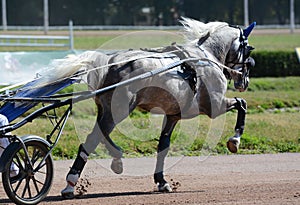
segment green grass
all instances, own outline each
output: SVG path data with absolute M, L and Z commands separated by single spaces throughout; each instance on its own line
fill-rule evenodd
M 300 34 L 285 34 L 263 35 L 251 35 L 249 39 L 249 44 L 255 47 L 255 51 L 276 51 L 280 50 L 285 51 L 294 51 L 295 47 L 300 47 Z M 89 36 L 85 37 L 83 36 L 75 37 L 75 49 L 96 49 L 100 47 L 104 43 L 113 39 L 116 39 L 116 41 L 120 41 L 120 36 Z M 137 41 L 133 31 L 131 34 L 129 30 L 127 35 L 132 36 L 126 41 L 127 45 L 126 49 L 127 48 L 145 47 L 150 46 L 151 48 L 151 43 L 149 46 L 149 41 Z M 175 41 L 179 42 L 173 35 L 179 35 L 175 32 L 170 34 L 170 39 L 164 39 L 164 42 L 167 42 L 168 45 Z M 127 39 L 127 38 L 124 34 L 122 38 Z M 161 46 L 161 43 L 153 46 Z
M 299 77 L 295 77 L 275 78 L 251 78 L 250 76 L 250 87 L 249 85 L 248 91 L 254 92 L 257 91 L 296 91 L 300 89 L 300 82 Z
M 250 112 L 262 111 L 268 109 L 281 108 L 285 108 L 300 107 L 300 97 L 299 93 L 300 87 L 300 81 L 299 77 L 288 77 L 284 78 L 250 78 L 250 85 L 247 92 L 240 93 L 235 91 L 232 87 L 234 85 L 229 85 L 229 90 L 227 94 L 228 97 L 241 97 L 247 100 L 248 106 Z
M 299 127 L 300 113 L 298 110 L 293 112 L 287 112 L 273 113 L 269 112 L 250 114 L 247 115 L 245 133 L 243 137 L 242 137 L 240 153 L 267 153 L 290 152 L 300 152 L 300 132 Z M 227 124 L 234 124 L 235 119 L 227 115 Z M 234 115 L 232 113 L 228 115 Z
M 75 37 L 74 41 L 74 45 L 75 49 L 84 50 L 92 50 L 97 49 L 106 42 L 107 42 L 114 38 L 114 36 L 103 36 L 99 37 L 93 36 L 88 36 L 86 37 Z
M 277 50 L 286 51 L 294 51 L 296 47 L 300 47 L 300 34 L 276 34 L 272 35 L 253 35 L 249 37 L 249 42 L 254 48 L 255 46 L 255 51 L 279 51 Z
M 129 31 L 119 35 L 112 35 L 108 36 L 104 35 L 98 36 L 85 36 L 87 37 L 77 36 L 75 39 L 75 48 L 78 49 L 98 49 L 98 48 L 106 50 L 130 49 L 135 49 L 146 48 L 166 46 L 171 44 L 172 42 L 183 43 L 183 38 L 174 32 L 161 31 L 157 31 Z
M 86 31 L 87 35 L 82 31 L 74 31 L 74 37 L 75 49 L 81 50 L 79 49 L 90 50 L 97 49 L 107 42 L 111 40 L 116 38 L 120 42 L 122 38 L 126 43 L 126 48 L 133 48 L 157 46 L 161 46 L 161 39 L 167 44 L 170 44 L 175 41 L 181 41 L 177 31 L 171 31 L 166 32 L 160 31 L 154 31 L 164 36 L 159 40 L 155 39 L 151 41 L 149 39 L 138 41 L 139 37 L 138 36 L 139 31 L 124 31 L 119 33 L 110 31 Z M 300 34 L 298 33 L 293 34 L 281 33 L 276 33 L 276 30 L 274 33 L 266 35 L 256 34 L 255 33 L 250 36 L 249 41 L 250 44 L 255 47 L 256 51 L 275 51 L 280 50 L 289 51 L 293 51 L 295 48 L 300 46 Z M 57 50 L 57 48 L 45 48 L 23 47 L 0 47 L 0 51 L 24 51 L 47 50 Z M 15 31 L 14 34 L 24 34 L 24 32 L 20 31 Z M 153 33 L 149 33 L 147 37 L 154 37 Z M 63 34 L 59 30 L 58 34 L 61 35 L 67 35 L 67 33 Z M 56 34 L 56 31 L 51 31 L 50 35 Z M 141 31 L 141 33 L 145 33 L 148 31 Z M 33 31 L 29 34 L 35 34 Z

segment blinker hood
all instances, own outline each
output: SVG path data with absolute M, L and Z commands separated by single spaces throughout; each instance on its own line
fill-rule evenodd
M 253 23 L 243 30 L 243 33 L 246 38 L 248 38 L 248 37 L 253 29 L 256 25 L 256 22 L 253 22 Z

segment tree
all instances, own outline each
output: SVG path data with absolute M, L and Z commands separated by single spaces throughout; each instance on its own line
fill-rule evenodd
M 32 0 L 24 1 L 14 0 L 11 0 L 7 1 L 7 17 L 8 25 L 43 25 L 43 1 L 39 0 Z
M 285 0 L 263 0 L 265 1 L 257 0 L 250 0 L 249 2 L 250 18 L 251 18 L 258 22 L 258 24 L 282 24 L 287 23 L 287 22 L 289 18 L 289 1 Z
M 106 15 L 105 11 L 107 6 L 110 1 L 108 0 L 88 0 L 90 1 L 82 0 L 72 0 L 74 1 L 66 0 L 49 0 L 50 15 L 50 25 L 66 25 L 71 18 L 75 24 L 80 25 L 101 25 L 105 24 Z
M 75 25 L 133 25 L 139 23 L 138 19 L 145 17 L 141 8 L 150 8 L 151 13 L 146 16 L 153 19 L 146 22 L 152 25 L 176 25 L 178 18 L 182 15 L 200 20 L 204 22 L 213 21 L 225 21 L 231 24 L 243 25 L 243 1 L 241 0 L 183 0 L 91 0 L 49 0 L 49 19 L 50 25 L 67 25 L 69 20 L 73 20 Z M 249 0 L 249 21 L 255 21 L 259 24 L 287 24 L 289 21 L 289 0 Z M 43 0 L 28 0 L 24 1 L 16 0 L 7 0 L 7 13 L 8 25 L 43 25 Z M 295 1 L 295 20 L 299 25 L 300 17 L 300 1 Z
M 243 24 L 243 2 L 239 0 L 225 0 L 221 1 L 217 0 L 212 0 L 208 1 L 204 0 L 186 0 L 183 7 L 185 15 L 189 17 L 195 18 L 204 22 L 214 21 L 218 20 L 219 21 L 225 21 L 232 24 Z

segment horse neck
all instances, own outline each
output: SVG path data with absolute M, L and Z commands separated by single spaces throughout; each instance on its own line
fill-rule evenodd
M 209 53 L 211 58 L 213 58 L 219 62 L 223 64 L 225 63 L 226 55 L 226 54 L 228 51 L 225 44 L 223 42 L 219 41 L 208 40 L 208 42 L 206 42 L 200 46 L 200 50 L 201 48 L 205 53 Z
M 205 42 L 204 40 L 203 44 L 199 46 L 205 51 L 209 53 L 218 61 L 223 64 L 225 64 L 226 57 L 231 47 L 233 40 L 238 36 L 232 35 L 232 30 L 228 31 L 228 33 L 231 32 L 231 35 L 224 35 L 224 33 L 227 33 L 227 29 L 223 29 L 222 31 L 216 32 L 214 32 Z

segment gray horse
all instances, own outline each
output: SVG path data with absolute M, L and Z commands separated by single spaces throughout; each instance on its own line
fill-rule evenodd
M 154 181 L 158 186 L 158 191 L 173 191 L 163 176 L 164 163 L 170 144 L 170 137 L 177 122 L 182 119 L 190 119 L 203 113 L 212 119 L 233 109 L 238 110 L 234 136 L 228 140 L 227 147 L 231 152 L 236 153 L 240 143 L 240 138 L 244 131 L 246 108 L 246 100 L 238 98 L 225 98 L 227 87 L 227 79 L 232 77 L 236 90 L 245 91 L 249 82 L 249 68 L 254 65 L 254 60 L 249 56 L 252 49 L 248 44 L 247 39 L 255 24 L 243 30 L 236 26 L 232 26 L 222 22 L 213 22 L 205 24 L 195 20 L 184 18 L 181 22 L 184 28 L 184 33 L 187 42 L 182 46 L 174 44 L 167 47 L 152 49 L 120 51 L 108 55 L 98 52 L 86 52 L 77 57 L 82 67 L 89 71 L 88 78 L 88 83 L 91 90 L 96 90 L 125 80 L 146 72 L 151 71 L 182 59 L 192 59 L 170 71 L 118 88 L 95 97 L 95 101 L 98 108 L 97 121 L 92 132 L 87 137 L 85 143 L 80 145 L 77 157 L 66 178 L 67 186 L 61 193 L 64 198 L 73 198 L 74 188 L 87 161 L 89 154 L 93 152 L 100 142 L 104 144 L 113 158 L 111 168 L 115 173 L 120 174 L 123 170 L 121 149 L 112 140 L 109 135 L 118 123 L 127 117 L 136 107 L 149 112 L 163 114 L 164 120 L 157 150 L 157 159 L 154 177 Z

